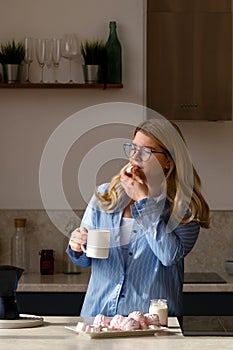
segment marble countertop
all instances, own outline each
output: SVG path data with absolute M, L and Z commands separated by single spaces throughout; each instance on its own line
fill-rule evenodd
M 24 274 L 21 278 L 18 285 L 17 292 L 86 292 L 90 276 L 90 269 L 83 269 L 81 274 L 57 274 L 51 275 L 29 274 Z M 183 288 L 184 292 L 233 292 L 233 275 L 224 274 L 220 276 L 228 283 L 200 283 L 186 283 Z
M 131 350 L 132 348 L 136 350 L 147 349 L 147 350 L 162 349 L 170 350 L 183 349 L 195 350 L 201 348 L 202 350 L 225 349 L 232 349 L 232 337 L 183 337 L 176 318 L 169 318 L 169 327 L 168 331 L 153 336 L 112 338 L 104 339 L 93 339 L 85 338 L 65 328 L 65 326 L 75 326 L 80 319 L 77 317 L 44 317 L 44 325 L 39 327 L 15 329 L 0 329 L 0 341 L 2 349 L 13 350 L 37 350 L 41 349 L 46 350 L 68 350 L 72 349 L 81 350 L 115 350 L 120 348 L 126 350 Z
M 233 275 L 230 275 L 226 273 L 222 273 L 220 277 L 221 277 L 227 282 L 225 283 L 187 283 L 183 285 L 183 291 L 186 292 L 233 292 Z
M 89 281 L 90 275 L 90 270 L 83 270 L 80 274 L 63 274 L 43 275 L 36 273 L 28 274 L 24 274 L 19 281 L 18 285 L 17 292 L 86 292 Z

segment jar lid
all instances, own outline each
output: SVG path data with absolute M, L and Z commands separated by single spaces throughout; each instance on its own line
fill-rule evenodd
M 54 250 L 50 249 L 43 249 L 38 253 L 41 255 L 45 256 L 45 255 L 49 256 L 53 256 L 54 252 Z
M 16 218 L 14 219 L 15 223 L 15 227 L 25 227 L 26 223 L 26 219 L 24 218 Z

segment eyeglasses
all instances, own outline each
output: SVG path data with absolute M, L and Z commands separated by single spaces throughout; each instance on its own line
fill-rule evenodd
M 161 151 L 157 151 L 143 146 L 141 147 L 134 145 L 136 144 L 130 143 L 126 143 L 123 145 L 125 154 L 127 158 L 133 158 L 137 152 L 142 161 L 148 161 L 152 153 L 166 154 L 165 152 Z

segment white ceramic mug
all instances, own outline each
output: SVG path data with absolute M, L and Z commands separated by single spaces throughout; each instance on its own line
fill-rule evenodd
M 88 257 L 103 259 L 104 259 L 108 258 L 110 242 L 110 231 L 108 230 L 96 229 L 90 229 L 92 230 L 88 230 L 86 249 L 83 244 L 81 247 L 84 253 L 85 252 Z

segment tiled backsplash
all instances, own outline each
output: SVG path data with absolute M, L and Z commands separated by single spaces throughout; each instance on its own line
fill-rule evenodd
M 10 238 L 15 233 L 14 222 L 14 218 L 19 217 L 25 217 L 27 220 L 26 230 L 30 243 L 30 263 L 29 272 L 40 272 L 40 257 L 39 252 L 43 249 L 51 249 L 55 250 L 55 273 L 63 272 L 64 236 L 54 225 L 50 220 L 45 210 L 0 210 L 0 264 L 10 264 Z M 185 272 L 216 272 L 220 274 L 224 273 L 224 260 L 229 259 L 233 259 L 233 236 L 232 232 L 233 224 L 233 211 L 211 211 L 211 228 L 207 230 L 202 228 L 198 240 L 190 254 L 185 259 Z M 56 213 L 64 223 L 65 229 L 70 217 L 70 211 L 61 211 Z M 80 218 L 83 211 L 77 211 L 76 213 Z

